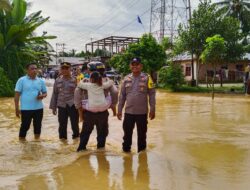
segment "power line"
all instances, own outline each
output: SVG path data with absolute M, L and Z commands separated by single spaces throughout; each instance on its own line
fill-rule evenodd
M 97 30 L 98 30 L 103 27 L 107 24 L 111 22 L 112 20 L 118 18 L 116 17 L 119 13 L 118 11 L 118 14 L 116 14 L 107 21 L 97 28 L 94 29 Z M 132 4 L 128 7 L 128 9 L 131 8 L 141 0 L 138 0 Z
M 136 19 L 134 19 L 130 22 L 123 26 L 121 28 L 116 31 L 115 31 L 111 33 L 115 33 L 118 32 L 122 30 L 136 21 L 137 21 L 137 17 Z M 141 17 L 151 10 L 151 8 L 148 9 L 141 14 L 140 17 Z
M 109 19 L 105 22 L 96 28 L 95 29 L 95 33 L 97 33 L 96 29 L 97 30 L 98 30 L 104 27 L 108 24 L 113 20 L 117 18 L 118 18 L 119 15 L 117 14 L 121 13 L 116 11 L 116 14 L 115 14 Z M 135 0 L 137 1 L 131 0 L 133 1 L 129 1 L 128 6 L 125 8 L 130 9 L 135 6 L 135 5 L 141 1 L 142 0 Z M 123 26 L 119 29 L 111 33 L 112 34 L 113 34 L 120 31 L 130 25 L 137 20 L 133 19 L 132 21 Z M 85 43 L 90 40 L 89 34 L 90 36 L 91 32 L 93 33 L 93 31 L 89 31 L 87 34 L 84 34 L 85 37 L 82 39 L 86 39 L 82 42 Z M 141 17 L 146 14 L 146 13 L 150 11 L 150 8 L 148 9 L 141 14 L 140 17 Z M 114 7 L 109 10 L 112 10 L 116 7 Z M 123 2 L 123 0 L 119 1 L 122 2 Z M 103 34 L 101 33 L 99 32 L 99 34 Z M 75 38 L 74 36 L 72 39 Z M 118 10 L 119 12 L 119 9 Z
M 119 17 L 116 16 L 119 14 L 116 14 L 107 21 L 97 28 L 94 30 L 98 30 L 103 27 L 109 23 L 113 20 Z M 137 0 L 134 2 L 133 3 L 134 0 L 133 0 L 129 2 L 129 6 L 126 8 L 128 9 L 132 8 L 134 6 L 140 1 L 142 0 Z M 132 23 L 133 22 L 134 22 L 134 20 L 130 22 L 128 25 Z M 87 40 L 83 41 L 86 43 Z M 141 14 L 143 15 L 146 13 Z M 121 30 L 120 28 L 119 31 Z M 88 35 L 91 33 L 87 34 Z M 84 38 L 87 39 L 89 38 Z M 112 33 L 114 33 L 113 31 Z M 101 34 L 100 32 L 99 34 Z
M 106 14 L 103 16 L 105 19 L 106 15 L 110 16 L 110 15 L 114 14 L 113 10 L 116 9 L 115 13 L 116 12 L 117 12 L 118 9 L 117 8 L 117 6 L 114 6 L 105 13 L 107 13 L 109 14 Z M 103 21 L 100 25 L 100 26 L 97 26 L 100 24 L 98 24 L 94 26 L 94 30 L 99 27 L 102 25 L 103 25 Z M 123 1 L 125 0 L 119 0 L 121 1 L 118 1 L 117 5 L 118 3 L 118 5 Z M 106 19 L 105 23 L 107 21 Z

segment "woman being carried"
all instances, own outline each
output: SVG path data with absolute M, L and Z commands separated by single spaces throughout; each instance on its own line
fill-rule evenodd
M 83 100 L 82 103 L 82 108 L 85 110 L 96 113 L 97 112 L 102 112 L 110 108 L 111 102 L 111 97 L 109 96 L 105 97 L 104 90 L 109 88 L 114 84 L 112 80 L 108 80 L 108 81 L 103 83 L 102 81 L 102 77 L 99 73 L 99 72 L 94 71 L 90 76 L 90 83 L 85 83 L 81 81 L 78 85 L 79 88 L 87 90 L 88 98 L 87 100 Z M 114 117 L 116 114 L 116 110 L 114 109 L 112 109 Z

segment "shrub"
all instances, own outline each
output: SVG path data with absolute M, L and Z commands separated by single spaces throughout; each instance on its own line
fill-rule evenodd
M 11 80 L 9 80 L 4 71 L 3 68 L 0 67 L 0 97 L 10 97 L 14 95 L 14 91 L 13 88 L 14 86 Z
M 168 67 L 164 67 L 160 69 L 159 74 L 159 82 L 161 85 L 170 87 L 174 91 L 183 84 L 184 84 L 184 76 L 180 65 L 171 63 Z

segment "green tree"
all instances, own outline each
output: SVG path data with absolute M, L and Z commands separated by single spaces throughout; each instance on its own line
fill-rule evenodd
M 211 4 L 211 2 L 205 0 L 200 3 L 197 10 L 194 10 L 193 14 L 191 19 L 189 28 L 185 28 L 180 25 L 178 32 L 179 34 L 178 43 L 178 50 L 187 51 L 191 54 L 193 52 L 196 58 L 198 75 L 200 62 L 200 57 L 205 48 L 206 38 L 219 34 L 225 39 L 226 43 L 227 50 L 225 60 L 232 62 L 233 61 L 241 59 L 245 52 L 243 46 L 240 42 L 242 38 L 242 36 L 239 32 L 240 27 L 239 22 L 237 19 L 230 17 L 221 17 L 221 13 L 217 11 L 215 4 Z M 197 83 L 198 85 L 198 78 Z
M 159 44 L 157 42 L 155 38 L 150 34 L 144 34 L 140 40 L 139 43 L 130 44 L 128 48 L 124 53 L 116 55 L 112 57 L 109 63 L 112 67 L 116 68 L 120 73 L 127 74 L 129 71 L 129 63 L 133 57 L 140 57 L 142 61 L 143 65 L 143 70 L 148 73 L 150 73 L 153 77 L 153 73 L 157 71 L 165 64 L 166 60 L 166 54 L 163 47 Z
M 111 53 L 105 49 L 96 49 L 94 53 L 94 56 L 109 56 Z
M 162 46 L 165 51 L 171 49 L 172 47 L 172 43 L 171 43 L 169 38 L 168 37 L 164 37 L 161 43 Z
M 86 55 L 84 51 L 82 51 L 78 53 L 77 52 L 75 56 L 78 57 L 85 57 L 85 55 Z
M 41 17 L 41 11 L 36 12 L 26 16 L 27 4 L 25 0 L 14 0 L 11 2 L 7 0 L 1 0 L 0 3 L 0 65 L 6 72 L 8 77 L 14 82 L 24 73 L 24 66 L 29 62 L 33 61 L 37 61 L 42 55 L 49 54 L 46 51 L 48 44 L 46 40 L 55 38 L 55 36 L 48 36 L 44 33 L 43 35 L 39 36 L 34 36 L 34 31 L 41 25 L 48 21 L 49 17 L 45 18 Z
M 181 66 L 182 65 L 171 63 L 170 62 L 169 66 L 162 67 L 159 72 L 159 81 L 160 85 L 169 87 L 174 91 L 178 89 L 183 83 L 184 85 L 184 77 L 183 72 Z
M 226 50 L 226 47 L 224 39 L 219 35 L 215 35 L 212 37 L 210 37 L 206 39 L 206 43 L 204 51 L 202 53 L 201 58 L 203 62 L 203 63 L 207 64 L 207 63 L 211 64 L 213 69 L 212 86 L 212 99 L 214 99 L 214 83 L 216 70 L 216 66 L 220 65 L 220 64 L 224 63 Z
M 13 85 L 12 81 L 10 81 L 6 75 L 6 74 L 2 68 L 0 66 L 0 97 L 8 97 L 13 96 Z

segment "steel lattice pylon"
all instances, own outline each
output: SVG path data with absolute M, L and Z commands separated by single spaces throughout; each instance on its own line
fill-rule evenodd
M 188 24 L 189 14 L 189 0 L 151 0 L 151 6 L 150 27 L 150 33 L 160 41 L 166 36 L 169 37 L 171 42 L 173 42 L 173 39 L 177 32 L 178 25 L 181 23 L 185 25 L 187 28 Z

